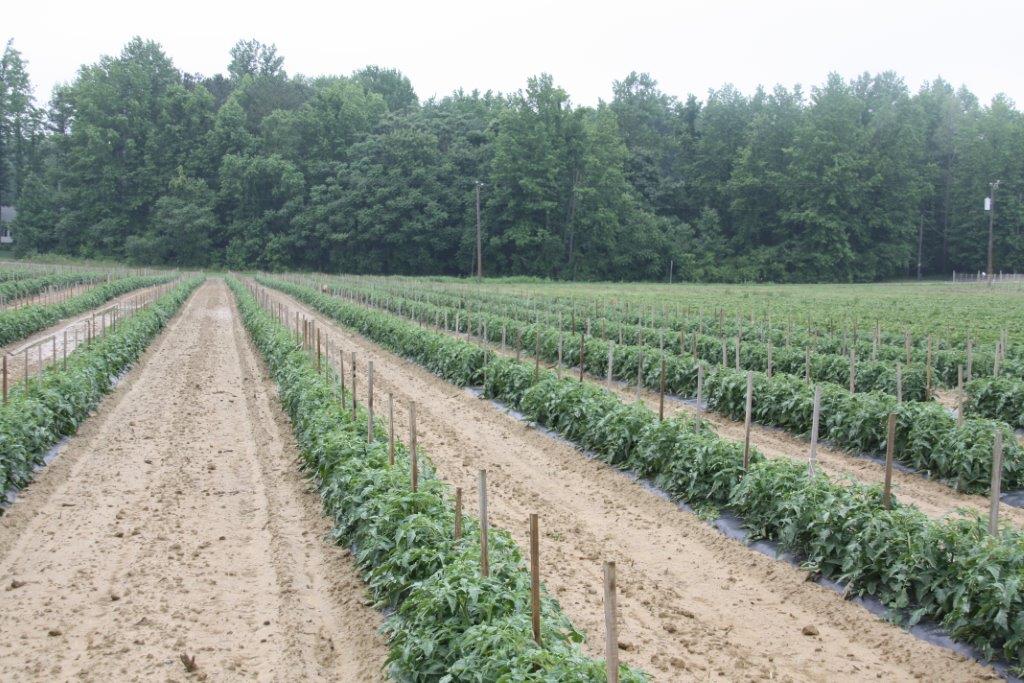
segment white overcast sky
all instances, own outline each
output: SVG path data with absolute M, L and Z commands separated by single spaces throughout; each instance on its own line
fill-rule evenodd
M 79 65 L 96 61 L 102 54 L 116 54 L 134 34 L 158 41 L 181 70 L 211 74 L 225 71 L 229 48 L 241 37 L 276 44 L 290 74 L 346 74 L 369 63 L 397 68 L 409 76 L 421 100 L 460 88 L 510 92 L 523 87 L 528 76 L 548 71 L 579 105 L 610 99 L 612 82 L 634 70 L 651 72 L 665 92 L 681 97 L 731 83 L 749 94 L 757 85 L 818 85 L 833 70 L 847 77 L 890 69 L 902 75 L 912 91 L 939 74 L 956 86 L 967 85 L 985 104 L 1000 91 L 1024 107 L 1024 2 L 1017 0 L 958 2 L 939 0 L 830 1 L 752 0 L 655 2 L 632 0 L 609 3 L 594 1 L 447 2 L 443 0 L 334 2 L 279 0 L 272 2 L 179 1 L 175 2 L 56 1 L 35 3 L 8 1 L 0 12 L 0 39 L 11 38 L 27 60 L 39 102 L 46 102 L 55 83 L 72 80 Z

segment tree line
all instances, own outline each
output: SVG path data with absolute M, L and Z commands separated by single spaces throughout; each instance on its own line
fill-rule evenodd
M 475 264 L 476 191 L 480 190 L 485 274 L 580 279 L 666 279 L 744 281 L 865 281 L 917 275 L 985 270 L 988 220 L 982 204 L 996 178 L 995 268 L 1024 271 L 1024 116 L 1005 95 L 983 104 L 967 90 L 936 79 L 914 92 L 892 71 L 847 80 L 836 74 L 809 90 L 779 86 L 745 94 L 730 86 L 681 100 L 662 91 L 648 74 L 631 73 L 614 84 L 611 101 L 578 107 L 549 75 L 536 76 L 516 93 L 461 91 L 420 102 L 409 79 L 396 70 L 369 66 L 346 76 L 290 76 L 274 45 L 242 40 L 231 49 L 226 74 L 186 74 L 153 42 L 135 37 L 119 53 L 81 67 L 73 82 L 57 86 L 44 108 L 33 101 L 27 65 L 10 41 L 0 63 L 0 200 L 18 206 L 14 248 L 26 252 L 51 252 L 178 266 L 314 270 L 390 274 L 470 274 Z

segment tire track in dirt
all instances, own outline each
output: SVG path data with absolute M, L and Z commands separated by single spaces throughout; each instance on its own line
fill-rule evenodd
M 379 680 L 386 652 L 378 613 L 364 605 L 365 589 L 346 551 L 324 541 L 330 526 L 296 464 L 296 447 L 242 327 L 225 283 L 209 281 L 197 291 L 139 365 L 0 520 L 0 583 L 5 589 L 0 617 L 0 670 L 25 680 L 130 680 L 185 677 L 180 654 L 194 655 L 200 673 L 219 679 L 304 680 Z
M 492 522 L 510 531 L 521 546 L 526 547 L 528 513 L 540 513 L 542 537 L 542 579 L 576 625 L 590 635 L 587 650 L 602 657 L 603 607 L 600 591 L 602 559 L 615 559 L 619 565 L 621 647 L 623 659 L 650 672 L 657 681 L 702 680 L 719 675 L 734 679 L 765 678 L 812 681 L 881 678 L 888 680 L 977 680 L 996 676 L 990 669 L 920 640 L 807 579 L 807 573 L 727 539 L 698 518 L 604 464 L 584 457 L 574 446 L 532 428 L 343 327 L 278 291 L 267 290 L 271 298 L 315 320 L 346 353 L 357 351 L 360 397 L 365 399 L 365 362 L 375 361 L 376 405 L 386 406 L 386 392 L 395 394 L 397 433 L 406 434 L 408 402 L 418 404 L 418 439 L 447 483 L 464 487 L 468 508 L 474 509 L 477 469 L 487 468 Z M 802 635 L 803 628 L 813 625 L 821 635 Z

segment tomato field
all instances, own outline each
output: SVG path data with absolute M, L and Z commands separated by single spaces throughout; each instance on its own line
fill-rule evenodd
M 130 634 L 145 657 L 141 673 L 238 674 L 299 669 L 308 677 L 414 680 L 674 680 L 743 675 L 798 679 L 923 677 L 938 680 L 1012 676 L 1024 666 L 1021 578 L 1024 573 L 1024 459 L 1020 431 L 1024 355 L 1016 319 L 1021 290 L 1014 284 L 803 286 L 592 285 L 287 274 L 97 272 L 3 274 L 3 283 L 59 280 L 84 289 L 0 311 L 6 348 L 0 425 L 0 476 L 8 495 L 0 520 L 0 565 L 11 602 L 0 623 L 29 645 L 15 664 L 14 639 L 0 639 L 0 660 L 28 675 L 50 660 L 64 674 L 107 675 L 118 658 L 100 631 Z M 89 619 L 70 617 L 97 590 L 112 597 Z M 74 584 L 56 611 L 36 612 L 51 591 Z M 82 657 L 57 656 L 83 642 L 99 642 Z M 177 597 L 159 589 L 169 581 L 192 587 Z M 249 642 L 247 659 L 231 654 Z

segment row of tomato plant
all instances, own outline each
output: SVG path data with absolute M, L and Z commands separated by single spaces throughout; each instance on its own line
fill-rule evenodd
M 0 404 L 0 491 L 21 488 L 29 482 L 37 466 L 42 465 L 45 452 L 62 438 L 75 432 L 78 426 L 98 404 L 102 397 L 110 391 L 116 378 L 138 359 L 153 338 L 200 282 L 202 278 L 194 278 L 177 286 L 148 306 L 121 322 L 105 335 L 79 347 L 67 357 L 66 363 L 54 364 L 30 381 L 27 387 L 19 385 L 11 389 L 7 403 Z
M 995 535 L 987 533 L 987 521 L 970 514 L 933 520 L 912 506 L 895 502 L 889 510 L 882 505 L 880 487 L 832 480 L 819 472 L 810 475 L 805 464 L 783 459 L 767 460 L 754 449 L 748 471 L 743 469 L 743 445 L 720 438 L 706 422 L 682 414 L 661 421 L 643 403 L 626 404 L 606 389 L 535 369 L 531 364 L 500 356 L 480 346 L 297 284 L 261 277 L 258 281 L 283 291 L 390 350 L 419 363 L 442 378 L 462 386 L 482 385 L 487 396 L 498 399 L 612 464 L 637 473 L 680 501 L 732 511 L 743 520 L 752 538 L 771 539 L 783 550 L 799 554 L 810 570 L 846 584 L 849 593 L 874 596 L 892 609 L 892 617 L 908 625 L 927 618 L 938 622 L 951 636 L 977 649 L 985 657 L 1001 656 L 1019 669 L 1024 663 L 1024 593 L 1019 579 L 1024 573 L 1024 533 L 1005 525 Z
M 5 346 L 48 327 L 63 319 L 91 310 L 116 297 L 134 290 L 165 283 L 172 278 L 168 275 L 160 276 L 132 276 L 115 279 L 108 283 L 94 287 L 83 293 L 62 301 L 49 304 L 32 304 L 16 308 L 0 311 L 0 346 Z
M 872 340 L 873 332 L 863 329 L 857 334 L 848 329 L 837 335 L 834 329 L 823 334 L 821 329 L 773 325 L 764 320 L 754 321 L 700 313 L 658 312 L 654 305 L 631 313 L 605 305 L 589 305 L 555 299 L 530 299 L 524 309 L 524 299 L 478 290 L 467 298 L 466 293 L 390 284 L 367 285 L 361 279 L 339 278 L 334 280 L 379 295 L 385 292 L 448 306 L 475 307 L 483 303 L 493 311 L 500 309 L 519 310 L 532 321 L 541 310 L 550 319 L 559 314 L 574 332 L 583 332 L 588 316 L 592 322 L 638 329 L 640 335 L 671 337 L 681 332 L 687 335 L 707 333 L 708 361 L 718 359 L 722 337 L 732 341 L 739 335 L 743 345 L 755 343 L 762 347 L 753 353 L 762 365 L 745 369 L 765 369 L 766 347 L 797 349 L 797 353 L 790 363 L 802 372 L 805 351 L 811 351 L 812 374 L 817 378 L 844 383 L 848 376 L 850 350 L 855 349 L 859 376 L 864 358 L 880 365 L 886 381 L 876 384 L 872 378 L 877 371 L 865 367 L 864 389 L 895 392 L 895 364 L 902 363 L 905 371 L 919 376 L 917 392 L 903 395 L 914 398 L 924 391 L 924 366 L 930 361 L 935 385 L 956 386 L 958 366 L 968 367 L 966 342 L 953 344 L 938 338 L 911 337 L 910 362 L 906 358 L 905 336 L 880 331 L 878 345 Z M 971 352 L 971 369 L 974 376 L 990 376 L 994 370 L 995 350 L 975 342 Z M 1012 346 L 1001 365 L 1000 373 L 1024 378 L 1024 359 L 1016 358 Z
M 350 412 L 351 394 L 343 391 L 330 373 L 320 372 L 284 326 L 260 308 L 246 287 L 233 278 L 228 281 L 235 294 L 243 322 L 278 385 L 284 409 L 291 418 L 304 466 L 319 487 L 326 512 L 334 522 L 334 539 L 353 548 L 356 561 L 378 608 L 391 612 L 383 627 L 390 640 L 388 665 L 393 678 L 404 681 L 533 681 L 605 681 L 605 662 L 586 657 L 581 648 L 582 635 L 571 624 L 555 600 L 545 593 L 542 600 L 542 645 L 534 643 L 531 624 L 529 575 L 517 545 L 506 531 L 494 528 L 489 532 L 489 576 L 480 575 L 480 523 L 471 515 L 464 516 L 464 534 L 455 539 L 454 514 L 448 489 L 436 476 L 426 455 L 419 453 L 419 489 L 412 493 L 408 453 L 403 444 L 395 443 L 395 465 L 390 465 L 386 435 L 379 425 L 375 441 L 367 442 L 367 415 L 360 405 L 355 416 Z M 643 681 L 643 674 L 622 665 L 620 681 Z
M 93 283 L 99 280 L 101 276 L 95 273 L 53 273 L 34 277 L 13 279 L 0 283 L 0 300 L 6 302 L 40 293 L 51 287 L 62 288 L 80 284 Z
M 989 377 L 973 380 L 966 385 L 967 400 L 964 407 L 966 414 L 982 415 L 1002 420 L 1018 428 L 1024 428 L 1024 380 L 1013 377 Z
M 887 447 L 887 419 L 890 412 L 898 415 L 894 458 L 926 475 L 941 479 L 956 489 L 973 493 L 987 491 L 991 481 L 992 452 L 996 429 L 1004 431 L 1003 483 L 1009 489 L 1024 487 L 1024 450 L 1014 437 L 1011 426 L 1003 422 L 982 417 L 965 418 L 962 425 L 943 406 L 931 401 L 898 401 L 894 396 L 879 392 L 852 392 L 836 383 L 820 382 L 821 394 L 819 433 L 824 440 L 856 452 L 883 455 Z M 666 391 L 679 396 L 696 396 L 699 366 L 703 366 L 705 378 L 704 394 L 708 407 L 733 419 L 745 418 L 746 372 L 701 361 L 688 354 L 665 353 Z M 761 424 L 777 427 L 798 435 L 808 435 L 812 427 L 814 386 L 792 374 L 753 372 L 752 419 Z M 490 341 L 500 341 L 503 328 L 506 339 L 520 340 L 529 353 L 539 352 L 543 359 L 557 362 L 560 337 L 562 360 L 570 366 L 580 364 L 580 334 L 563 334 L 555 327 L 477 311 L 470 316 L 460 316 L 458 326 L 463 331 L 487 335 Z M 660 389 L 662 353 L 658 345 L 620 344 L 591 336 L 585 338 L 583 354 L 586 369 L 599 377 L 606 373 L 609 350 L 612 354 L 612 376 L 630 383 L 638 379 L 650 389 Z M 453 310 L 409 299 L 387 298 L 376 303 L 423 321 L 439 322 L 445 317 L 454 326 L 456 318 Z

